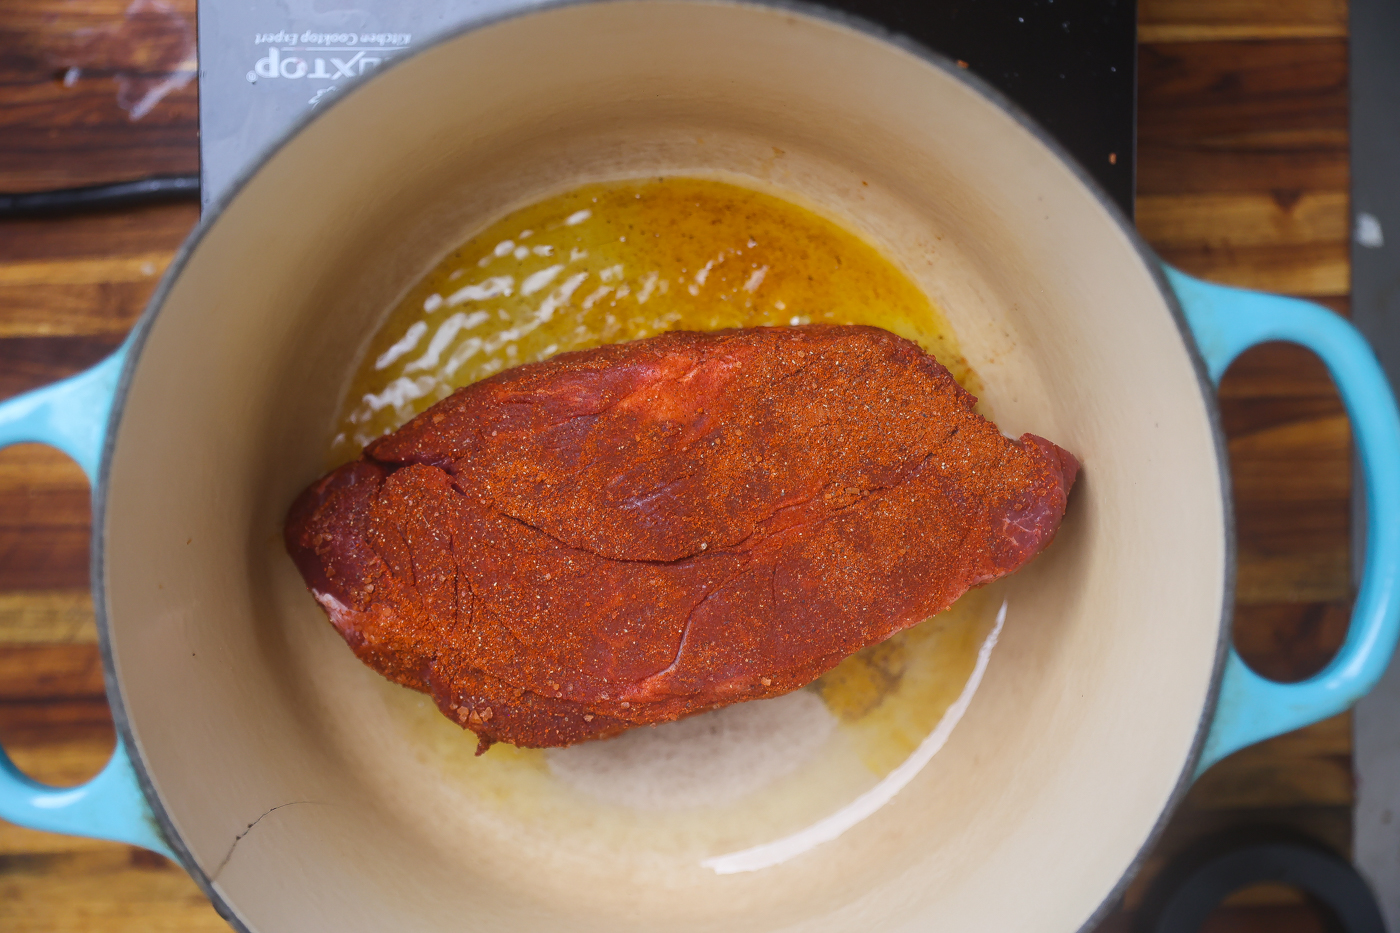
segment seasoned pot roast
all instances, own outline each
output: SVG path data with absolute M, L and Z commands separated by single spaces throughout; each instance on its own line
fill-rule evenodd
M 528 747 L 562 746 L 802 687 L 852 653 L 945 609 L 966 590 L 1016 570 L 1051 542 L 1079 467 L 1073 455 L 1034 434 L 1012 441 L 973 410 L 975 399 L 917 345 L 870 326 L 810 326 L 673 334 L 554 357 L 503 372 L 454 393 L 309 487 L 292 506 L 285 525 L 285 545 L 315 597 L 360 659 L 388 678 L 431 695 L 445 714 L 477 734 L 481 751 L 497 740 Z

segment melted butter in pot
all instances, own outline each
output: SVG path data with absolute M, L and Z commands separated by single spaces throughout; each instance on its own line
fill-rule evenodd
M 456 389 L 512 366 L 579 349 L 648 337 L 667 330 L 838 323 L 877 325 L 914 341 L 936 356 L 973 395 L 979 389 L 944 318 L 915 284 L 874 247 L 821 216 L 771 195 L 714 180 L 667 178 L 589 185 L 520 209 L 497 221 L 447 256 L 405 295 L 368 346 L 342 407 L 329 459 L 340 464 Z M 687 721 L 629 732 L 616 739 L 546 752 L 499 745 L 477 759 L 474 736 L 444 718 L 428 698 L 381 680 L 385 702 L 411 755 L 440 773 L 474 831 L 509 841 L 540 833 L 551 859 L 592 858 L 602 850 L 729 871 L 726 853 L 779 843 L 869 799 L 930 747 L 927 741 L 953 726 L 987 657 L 999 600 L 993 588 L 971 592 L 948 611 L 852 656 L 798 694 L 719 710 Z
M 669 330 L 832 323 L 877 325 L 914 341 L 936 357 L 974 396 L 979 391 L 943 316 L 905 274 L 869 244 L 825 218 L 774 196 L 718 181 L 672 178 L 589 185 L 510 213 L 452 252 L 404 296 L 371 342 L 346 397 L 330 457 L 337 464 L 353 458 L 368 444 L 459 388 L 514 365 L 545 359 L 558 353 L 648 337 Z

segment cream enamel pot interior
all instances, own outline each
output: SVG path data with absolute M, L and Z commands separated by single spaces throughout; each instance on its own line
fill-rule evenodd
M 1166 276 L 1127 225 L 1045 137 L 959 69 L 853 24 L 808 11 L 724 3 L 619 1 L 556 7 L 481 25 L 426 48 L 356 88 L 285 140 L 194 233 L 123 354 L 74 380 L 11 402 L 0 412 L 1 442 L 39 437 L 72 452 L 99 481 L 94 577 L 108 684 L 124 745 L 90 786 L 55 792 L 6 772 L 0 814 L 26 824 L 137 842 L 175 855 L 238 928 L 256 931 L 774 930 L 1075 931 L 1089 923 L 1126 880 L 1169 809 L 1200 767 L 1239 746 L 1345 708 L 1380 674 L 1395 642 L 1395 493 L 1375 478 L 1400 474 L 1400 435 L 1393 402 L 1364 343 L 1324 311 Z M 292 497 L 322 470 L 339 393 L 376 324 L 402 291 L 450 248 L 509 208 L 586 181 L 657 174 L 706 174 L 772 190 L 841 221 L 898 261 L 947 315 L 1006 433 L 1041 432 L 1080 456 L 1085 467 L 1057 542 L 1010 583 L 1007 622 L 978 694 L 937 759 L 874 816 L 808 853 L 763 871 L 728 875 L 606 848 L 560 850 L 546 835 L 479 832 L 453 812 L 414 757 L 401 754 L 365 673 L 324 619 L 280 547 L 279 524 Z M 1211 383 L 1241 348 L 1264 339 L 1295 339 L 1318 348 L 1339 376 L 1369 471 L 1373 521 L 1367 587 L 1339 662 L 1301 688 L 1260 682 L 1227 651 L 1233 568 L 1228 482 Z

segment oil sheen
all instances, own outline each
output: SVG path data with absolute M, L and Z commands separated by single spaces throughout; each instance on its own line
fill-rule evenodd
M 328 459 L 334 465 L 358 456 L 363 447 L 459 388 L 509 367 L 588 347 L 643 338 L 669 330 L 834 323 L 875 325 L 912 340 L 939 359 L 973 395 L 979 390 L 946 321 L 918 287 L 876 248 L 825 217 L 775 196 L 718 180 L 670 177 L 588 185 L 521 208 L 496 221 L 449 254 L 406 293 L 371 340 L 346 392 Z M 986 660 L 1000 600 L 994 587 L 970 593 L 948 611 L 852 656 L 803 691 L 563 750 L 524 750 L 499 744 L 477 759 L 474 736 L 443 717 L 428 698 L 382 681 L 379 690 L 406 750 L 443 779 L 471 830 L 522 843 L 533 836 L 559 865 L 577 871 L 606 850 L 608 858 L 671 859 L 693 871 L 731 854 L 789 838 L 873 792 L 961 713 L 973 675 Z
M 947 323 L 921 290 L 874 247 L 827 219 L 772 195 L 718 181 L 684 177 L 589 185 L 511 212 L 454 250 L 405 294 L 371 341 L 345 397 L 330 456 L 336 464 L 355 458 L 364 446 L 459 388 L 512 366 L 548 358 L 558 353 L 649 337 L 665 331 L 828 323 L 877 325 L 915 342 L 932 354 L 975 396 L 979 390 Z

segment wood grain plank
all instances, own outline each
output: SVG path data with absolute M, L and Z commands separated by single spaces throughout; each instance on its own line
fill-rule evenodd
M 17 29 L 30 33 L 46 29 L 68 32 L 103 24 L 124 15 L 131 5 L 131 0 L 7 0 L 6 6 L 7 22 Z M 168 8 L 192 16 L 196 8 L 194 0 L 161 0 Z
M 1349 277 L 1349 256 L 1345 244 L 1328 242 L 1290 247 L 1221 247 L 1197 246 L 1157 249 L 1162 259 L 1192 275 L 1232 286 L 1307 297 L 1331 293 L 1347 284 Z
M 133 116 L 121 106 L 122 91 L 120 82 L 109 69 L 88 67 L 74 86 L 67 86 L 59 79 L 8 85 L 0 102 L 0 129 L 11 135 L 0 152 L 12 160 L 29 161 L 55 152 L 70 155 L 71 141 L 62 137 L 77 130 L 109 159 L 142 155 L 157 162 L 178 158 L 178 168 L 189 169 L 184 162 L 188 150 L 187 125 L 198 120 L 197 97 L 183 90 L 175 91 L 161 101 L 161 120 L 148 125 L 140 135 L 132 133 Z M 146 168 L 147 172 L 175 169 L 177 165 L 154 164 Z M 57 73 L 63 70 L 61 61 L 56 59 Z
M 63 284 L 28 286 L 0 287 L 0 339 L 32 337 L 102 337 L 109 343 L 119 343 L 144 310 L 158 283 L 158 278 L 153 275 L 139 281 L 94 283 L 85 285 Z
M 0 338 L 0 400 L 62 379 L 95 365 L 116 350 L 123 338 L 121 333 L 78 336 L 52 336 Z
M 128 211 L 0 222 L 0 338 L 42 336 L 96 336 L 114 344 L 129 329 L 144 308 L 173 253 L 199 219 L 196 204 L 164 204 Z
M 100 258 L 158 252 L 173 252 L 199 221 L 199 209 L 195 203 L 176 202 L 150 205 L 138 208 L 38 218 L 8 219 L 0 223 L 0 262 L 32 262 L 53 259 Z
M 1227 373 L 1220 388 L 1221 417 L 1229 440 L 1238 548 L 1237 598 L 1241 604 L 1312 603 L 1345 602 L 1350 596 L 1350 433 L 1339 398 L 1323 365 L 1306 350 L 1285 344 L 1272 344 L 1251 349 Z M 1331 301 L 1334 306 L 1345 311 L 1345 302 Z
M 38 781 L 57 786 L 72 786 L 94 777 L 108 761 L 115 745 L 115 732 L 105 696 L 79 698 L 57 698 L 0 702 L 0 742 L 19 769 Z
M 24 52 L 48 47 L 90 43 L 96 34 L 102 35 L 134 13 L 140 15 L 145 4 L 140 5 L 134 12 L 132 0 L 6 0 L 4 29 L 9 41 L 0 60 L 24 62 Z M 159 15 L 174 15 L 192 21 L 196 11 L 196 0 L 161 0 L 158 9 L 149 12 Z M 31 61 L 18 72 L 26 78 L 37 72 L 38 61 Z M 141 56 L 141 49 L 134 49 L 124 54 Z
M 55 448 L 36 443 L 25 443 L 9 446 L 0 451 L 0 495 L 23 495 L 42 492 L 60 492 L 66 494 L 88 491 L 87 477 L 76 462 Z
M 91 497 L 86 477 L 76 463 L 55 449 L 36 444 L 22 444 L 0 450 L 0 591 L 85 590 L 88 584 L 91 513 Z
M 1140 46 L 1139 58 L 1138 194 L 1146 196 L 1217 192 L 1238 194 L 1284 192 L 1286 197 L 1317 191 L 1345 192 L 1349 184 L 1347 46 L 1343 39 L 1286 42 L 1208 42 Z
M 1218 392 L 1223 427 L 1227 436 L 1233 438 L 1299 420 L 1315 420 L 1344 415 L 1341 400 L 1325 366 L 1317 356 L 1304 348 L 1291 344 L 1275 342 L 1251 348 L 1232 364 L 1222 380 Z M 1329 299 L 1335 310 L 1346 310 L 1347 303 Z
M 0 857 L 21 854 L 63 853 L 100 850 L 116 845 L 111 842 L 29 829 L 0 820 Z
M 1234 643 L 1243 659 L 1256 672 L 1269 679 L 1286 682 L 1302 680 L 1320 671 L 1335 654 L 1345 637 L 1350 619 L 1351 606 L 1348 601 L 1307 603 L 1301 602 L 1246 604 L 1236 606 L 1234 625 Z
M 1232 405 L 1255 399 L 1285 399 L 1291 401 L 1327 397 L 1340 403 L 1330 375 L 1319 358 L 1306 348 L 1287 342 L 1267 342 L 1250 348 L 1232 363 L 1221 382 L 1217 393 L 1223 405 Z M 1318 300 L 1343 317 L 1348 317 L 1349 303 L 1345 297 L 1326 296 Z
M 80 0 L 7 3 L 5 20 L 0 21 L 0 190 L 30 190 L 92 183 L 157 174 L 197 172 L 197 89 L 194 77 L 194 5 L 190 0 L 168 3 L 89 4 Z M 178 86 L 153 103 L 152 91 L 171 86 L 171 75 Z
M 130 847 L 111 844 L 82 851 L 0 856 L 0 928 L 13 933 L 88 933 L 96 928 L 108 933 L 226 933 L 228 927 L 184 872 L 164 858 Z
M 1295 420 L 1232 438 L 1229 443 L 1237 525 L 1238 555 L 1237 599 L 1242 603 L 1333 602 L 1348 600 L 1351 591 L 1350 548 L 1350 428 L 1345 416 Z
M 1236 437 L 1246 433 L 1268 429 L 1300 421 L 1321 423 L 1330 419 L 1345 416 L 1342 404 L 1334 391 L 1313 396 L 1301 394 L 1292 395 L 1282 394 L 1277 396 L 1261 395 L 1246 399 L 1221 400 L 1222 425 L 1227 437 Z
M 69 735 L 61 739 L 51 739 L 41 743 L 24 741 L 20 738 L 3 734 L 3 746 L 15 766 L 23 773 L 35 780 L 54 787 L 73 787 L 91 780 L 108 764 L 115 747 L 115 734 L 110 725 L 103 729 L 93 728 L 88 735 Z
M 1351 734 L 1349 712 L 1239 751 L 1214 766 L 1199 778 L 1188 794 L 1186 804 L 1195 809 L 1265 809 L 1281 807 L 1328 806 L 1349 807 L 1354 799 L 1354 784 L 1350 766 Z
M 135 255 L 31 262 L 8 262 L 0 265 L 0 287 L 17 287 L 43 285 L 94 285 L 152 281 L 161 275 L 173 257 L 173 253 L 165 251 Z
M 1218 281 L 1299 294 L 1344 294 L 1350 285 L 1347 252 L 1346 43 L 1328 42 L 1185 44 L 1166 48 L 1144 47 L 1140 55 L 1139 228 L 1164 257 L 1187 270 Z
M 1238 42 L 1143 45 L 1140 54 L 1141 104 L 1154 119 L 1139 129 L 1144 141 L 1163 142 L 1171 139 L 1184 128 L 1188 139 L 1205 138 L 1239 148 L 1274 149 L 1281 145 L 1302 143 L 1335 145 L 1345 149 L 1347 142 L 1347 44 L 1343 38 L 1271 42 Z M 1170 104 L 1185 106 L 1176 112 Z
M 0 591 L 65 590 L 76 589 L 88 584 L 90 527 L 54 527 L 48 524 L 25 527 L 6 526 L 0 522 Z M 6 507 L 0 498 L 0 511 Z
M 0 743 L 19 768 L 38 780 L 63 787 L 90 779 L 104 766 L 114 747 L 115 733 L 106 700 L 102 666 L 96 643 L 18 645 L 0 643 Z
M 0 591 L 0 651 L 6 646 L 22 645 L 95 644 L 97 640 L 93 603 L 90 592 L 84 589 L 63 590 Z
M 0 703 L 0 728 L 20 744 L 34 746 L 100 734 L 111 727 L 112 719 L 104 696 L 81 696 L 33 701 L 17 700 Z
M 1346 461 L 1351 442 L 1350 422 L 1343 414 L 1321 418 L 1297 420 L 1231 438 L 1228 444 L 1237 485 L 1242 489 L 1241 495 L 1283 504 L 1324 499 L 1341 502 L 1349 497 L 1351 484 L 1348 472 L 1337 468 Z
M 1259 820 L 1268 820 L 1267 810 L 1289 806 L 1316 805 L 1352 806 L 1356 797 L 1349 750 L 1341 751 L 1330 757 L 1310 757 L 1280 761 L 1264 752 L 1250 749 L 1239 753 L 1243 758 L 1229 767 L 1208 772 L 1198 779 L 1199 794 L 1209 805 L 1234 808 L 1251 807 L 1259 811 Z
M 101 700 L 106 698 L 101 658 L 95 643 L 58 644 L 0 645 L 0 702 L 31 701 L 80 698 Z
M 1285 600 L 1306 603 L 1346 600 L 1351 595 L 1350 574 L 1350 553 L 1344 529 L 1331 523 L 1319 530 L 1318 537 L 1328 538 L 1327 542 L 1312 541 L 1310 553 L 1299 553 L 1306 544 L 1306 531 L 1299 532 L 1296 522 L 1289 522 L 1284 531 L 1296 536 L 1293 553 L 1261 548 L 1241 548 L 1237 556 L 1238 571 L 1236 589 L 1237 602 L 1244 605 L 1269 604 Z M 1266 529 L 1256 536 L 1268 540 L 1269 534 Z
M 1347 33 L 1347 5 L 1345 0 L 1139 0 L 1139 42 L 1166 42 L 1238 39 L 1273 40 L 1304 37 L 1345 37 Z
M 0 263 L 0 338 L 42 336 L 96 336 L 119 340 L 129 330 L 144 309 L 174 253 L 156 252 L 127 256 Z
M 1137 202 L 1137 226 L 1144 236 L 1166 260 L 1193 274 L 1227 284 L 1299 295 L 1334 295 L 1349 289 L 1348 204 L 1346 192 L 1315 192 L 1292 197 L 1254 194 L 1188 194 L 1141 196 Z
M 1348 236 L 1348 201 L 1346 191 L 1320 191 L 1285 197 L 1281 194 L 1225 194 L 1217 193 L 1144 196 L 1137 199 L 1139 231 L 1156 247 L 1166 249 L 1191 247 L 1198 245 L 1217 248 L 1345 244 Z M 1319 293 L 1332 295 L 1347 292 L 1347 282 L 1343 280 L 1340 287 Z M 39 276 L 46 274 L 38 270 L 29 274 Z

